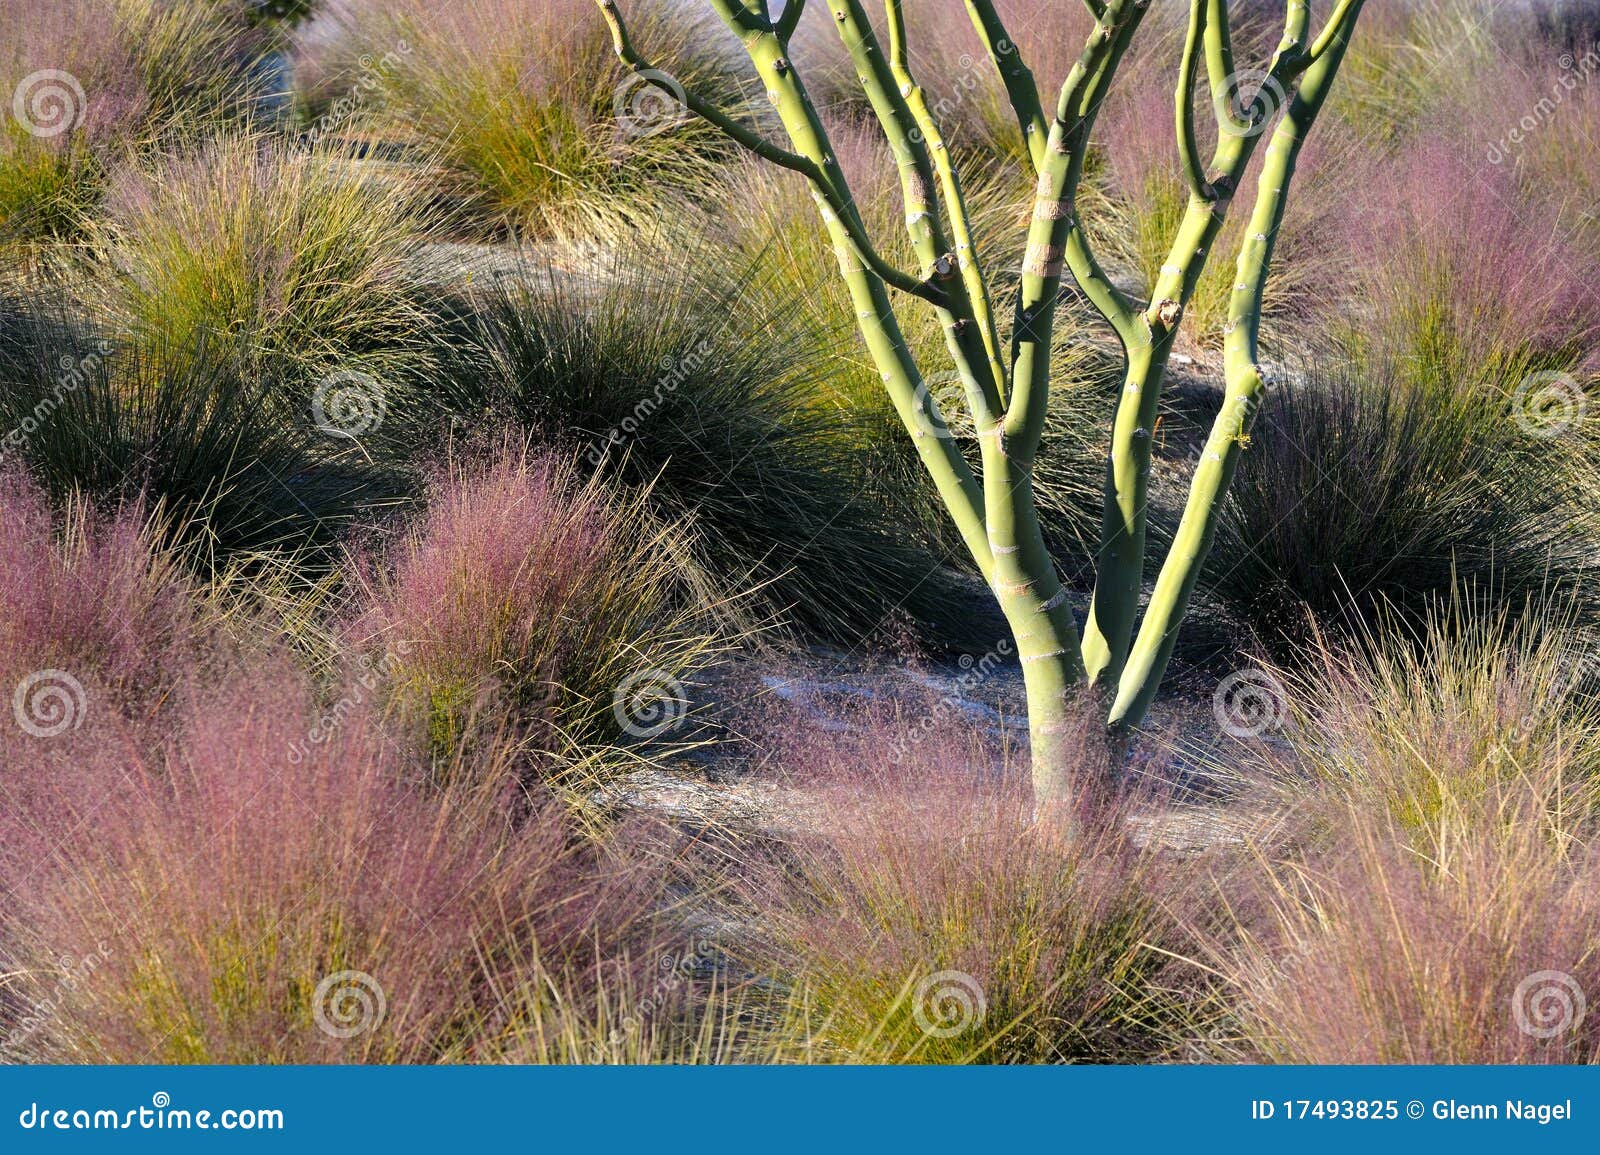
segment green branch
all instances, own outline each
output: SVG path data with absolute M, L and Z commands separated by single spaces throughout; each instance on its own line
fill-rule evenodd
M 1318 42 L 1327 44 L 1304 73 L 1285 115 L 1274 132 L 1258 180 L 1256 201 L 1239 254 L 1224 351 L 1225 396 L 1196 470 L 1174 544 L 1161 569 L 1139 632 L 1122 675 L 1109 720 L 1113 726 L 1136 725 L 1143 719 L 1164 674 L 1187 606 L 1213 541 L 1224 500 L 1245 445 L 1266 381 L 1258 359 L 1258 339 L 1265 289 L 1274 247 L 1283 222 L 1289 188 L 1301 149 L 1330 89 L 1364 0 L 1353 0 L 1338 7 Z

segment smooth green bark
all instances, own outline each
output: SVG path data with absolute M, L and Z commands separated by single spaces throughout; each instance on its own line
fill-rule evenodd
M 1212 544 L 1223 500 L 1245 446 L 1266 380 L 1257 359 L 1262 300 L 1274 245 L 1283 221 L 1288 192 L 1300 150 L 1324 102 L 1348 44 L 1349 32 L 1365 0 L 1354 0 L 1340 7 L 1349 24 L 1314 45 L 1315 58 L 1306 70 L 1284 116 L 1273 133 L 1258 180 L 1258 195 L 1238 259 L 1236 281 L 1231 297 L 1224 357 L 1226 393 L 1191 483 L 1189 496 L 1174 544 L 1164 562 L 1109 717 L 1113 726 L 1139 722 L 1150 705 L 1170 657 L 1187 605 Z

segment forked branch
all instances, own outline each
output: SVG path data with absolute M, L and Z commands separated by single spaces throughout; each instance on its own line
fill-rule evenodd
M 891 267 L 871 242 L 823 123 L 787 53 L 804 5 L 792 0 L 774 20 L 771 0 L 707 0 L 739 39 L 762 81 L 790 143 L 784 148 L 654 68 L 633 49 L 614 0 L 595 0 L 610 23 L 618 58 L 746 149 L 807 178 L 833 243 L 862 336 L 912 442 L 1010 626 L 1027 687 L 1036 805 L 1068 802 L 1070 736 L 1078 725 L 1073 696 L 1085 684 L 1116 688 L 1109 724 L 1137 725 L 1161 679 L 1264 384 L 1256 352 L 1265 284 L 1296 158 L 1343 56 L 1363 0 L 1336 0 L 1326 26 L 1311 40 L 1310 0 L 1285 0 L 1284 34 L 1248 101 L 1239 90 L 1226 0 L 1191 0 L 1176 89 L 1176 136 L 1189 202 L 1146 303 L 1135 303 L 1099 265 L 1077 214 L 1077 198 L 1097 117 L 1151 0 L 1085 0 L 1093 26 L 1051 109 L 1042 102 L 1033 75 L 990 0 L 966 0 L 967 12 L 999 76 L 1023 137 L 1034 195 L 1007 356 L 1000 346 L 995 314 L 959 172 L 911 65 L 905 0 L 886 0 L 887 52 L 860 0 L 831 0 L 829 10 L 897 163 L 907 230 L 922 276 Z M 1033 469 L 1048 415 L 1054 317 L 1067 273 L 1117 334 L 1127 361 L 1111 430 L 1096 586 L 1082 637 L 1042 531 L 1033 490 Z M 1288 106 L 1272 134 L 1237 269 L 1225 340 L 1226 399 L 1193 479 L 1177 542 L 1164 562 L 1143 621 L 1139 621 L 1153 427 L 1167 364 L 1182 321 L 1264 129 L 1286 100 Z M 954 441 L 895 315 L 890 286 L 934 306 L 978 436 L 981 477 Z M 1218 131 L 1209 164 L 1200 153 L 1194 97 L 1203 60 Z
M 859 258 L 887 284 L 942 308 L 947 303 L 945 291 L 930 279 L 918 278 L 893 267 L 877 252 L 847 196 L 843 195 L 813 159 L 774 144 L 645 59 L 634 47 L 615 0 L 595 0 L 611 30 L 614 50 L 619 59 L 643 80 L 683 103 L 687 109 L 711 124 L 737 144 L 765 160 L 805 176 L 815 190 L 839 217 Z M 725 0 L 731 18 L 743 23 L 755 17 L 748 9 Z

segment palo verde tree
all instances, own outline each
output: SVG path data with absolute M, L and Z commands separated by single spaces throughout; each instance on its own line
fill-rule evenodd
M 1114 730 L 1138 724 L 1155 694 L 1213 536 L 1219 511 L 1266 384 L 1256 348 L 1267 275 L 1298 155 L 1334 79 L 1365 0 L 1338 0 L 1314 34 L 1309 0 L 1286 0 L 1285 32 L 1265 69 L 1236 70 L 1226 0 L 1192 0 L 1177 80 L 1175 130 L 1191 197 L 1149 301 L 1132 300 L 1098 264 L 1075 201 L 1096 119 L 1150 0 L 1084 0 L 1096 23 L 1050 110 L 991 0 L 964 0 L 972 23 L 1001 79 L 1026 143 L 1036 189 L 1008 346 L 1003 344 L 955 165 L 909 63 L 904 0 L 886 0 L 887 51 L 859 0 L 825 0 L 898 165 L 907 227 L 920 268 L 916 274 L 891 266 L 875 248 L 788 47 L 806 0 L 789 0 L 776 18 L 769 0 L 707 0 L 746 49 L 788 138 L 787 148 L 684 87 L 636 50 L 615 0 L 598 0 L 623 63 L 750 151 L 807 179 L 852 298 L 861 335 L 927 472 L 1013 631 L 1027 689 L 1036 805 L 1042 808 L 1068 802 L 1067 752 L 1078 718 L 1072 704 L 1084 686 L 1102 691 Z M 1127 370 L 1112 422 L 1095 590 L 1081 636 L 1056 566 L 1045 547 L 1031 477 L 1046 419 L 1053 319 L 1066 274 L 1118 334 Z M 1174 545 L 1164 561 L 1142 620 L 1138 620 L 1154 420 L 1174 336 L 1261 139 L 1267 140 L 1246 237 L 1240 247 L 1225 339 L 1225 399 L 1199 460 Z M 936 310 L 980 447 L 976 474 L 955 445 L 896 319 L 895 292 Z M 1196 133 L 1195 90 L 1202 60 L 1217 126 L 1215 150 L 1207 164 Z

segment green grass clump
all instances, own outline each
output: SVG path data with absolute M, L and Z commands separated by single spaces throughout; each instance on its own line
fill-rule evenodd
M 1432 121 L 1444 110 L 1473 106 L 1471 79 L 1493 65 L 1499 55 L 1491 19 L 1497 6 L 1482 0 L 1421 0 L 1406 5 L 1381 5 L 1364 13 L 1329 100 L 1329 111 L 1352 126 L 1364 139 L 1399 140 Z
M 0 167 L 0 243 L 61 238 L 77 233 L 95 207 L 98 190 L 99 167 L 86 148 L 74 144 L 54 149 L 29 136 L 14 120 L 8 119 L 0 127 L 0 149 L 5 155 Z
M 393 473 L 373 464 L 350 440 L 318 431 L 308 410 L 284 404 L 289 391 L 273 379 L 251 373 L 233 348 L 215 340 L 178 352 L 110 341 L 62 319 L 15 313 L 0 335 L 0 446 L 7 458 L 22 461 L 58 503 L 79 489 L 103 500 L 143 495 L 176 524 L 205 559 L 288 545 L 294 548 L 331 546 L 359 511 L 394 500 L 405 488 Z
M 26 255 L 49 242 L 79 239 L 104 191 L 108 176 L 129 152 L 247 120 L 260 94 L 256 67 L 270 42 L 253 30 L 244 7 L 199 0 L 115 0 L 110 4 L 71 0 L 43 9 L 10 1 L 0 6 L 0 24 L 16 32 L 0 50 L 0 86 L 26 110 L 22 117 L 7 115 L 0 137 L 0 243 L 15 255 Z
M 323 53 L 321 90 L 342 93 L 372 69 L 354 58 L 383 60 L 381 98 L 362 102 L 365 126 L 423 147 L 441 165 L 442 190 L 482 224 L 530 236 L 615 237 L 624 227 L 650 223 L 669 202 L 696 198 L 712 185 L 728 146 L 718 134 L 688 114 L 682 103 L 632 77 L 614 58 L 609 32 L 592 4 L 583 0 L 546 0 L 533 6 L 501 0 L 407 0 L 399 5 L 362 3 L 349 6 L 340 43 Z M 737 111 L 742 98 L 718 52 L 691 23 L 671 16 L 652 1 L 627 13 L 638 44 L 684 85 Z
M 317 153 L 302 153 L 252 136 L 230 136 L 120 172 L 110 193 L 103 218 L 94 229 L 97 267 L 86 293 L 110 326 L 172 350 L 194 349 L 202 340 L 229 345 L 243 359 L 242 370 L 310 383 L 328 374 L 361 372 L 381 378 L 417 361 L 426 314 L 405 278 L 407 263 L 416 251 L 417 196 L 405 182 L 379 181 Z
M 1348 371 L 1284 382 L 1268 393 L 1224 510 L 1215 550 L 1204 580 L 1254 626 L 1262 640 L 1286 656 L 1285 644 L 1306 636 L 1314 620 L 1335 631 L 1390 611 L 1418 621 L 1432 604 L 1464 588 L 1514 608 L 1541 594 L 1592 589 L 1600 532 L 1592 497 L 1592 446 L 1581 425 L 1566 429 L 1533 424 L 1522 396 L 1503 393 L 1496 381 L 1414 383 L 1406 373 Z

